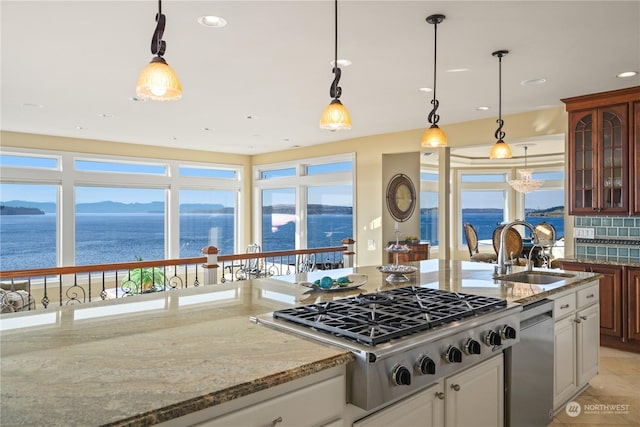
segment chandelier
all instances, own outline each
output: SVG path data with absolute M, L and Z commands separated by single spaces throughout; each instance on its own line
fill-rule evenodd
M 540 188 L 543 183 L 543 180 L 534 180 L 532 177 L 533 169 L 527 169 L 527 151 L 528 147 L 524 145 L 525 154 L 524 158 L 525 160 L 524 169 L 518 170 L 519 176 L 520 174 L 520 179 L 513 180 L 509 180 L 509 184 L 513 187 L 512 188 L 521 193 L 529 193 L 534 191 Z

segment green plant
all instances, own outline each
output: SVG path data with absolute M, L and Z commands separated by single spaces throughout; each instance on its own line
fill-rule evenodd
M 417 236 L 408 235 L 410 236 L 406 236 L 405 239 L 407 241 L 414 241 L 419 240 L 419 237 Z
M 142 293 L 146 293 L 160 291 L 164 289 L 166 278 L 161 268 L 155 267 L 141 267 L 130 270 L 128 275 L 123 280 L 121 285 L 122 289 L 132 295 Z M 136 261 L 142 261 L 142 257 L 136 256 Z

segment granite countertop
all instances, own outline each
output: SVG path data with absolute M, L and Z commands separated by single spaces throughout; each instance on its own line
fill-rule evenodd
M 608 257 L 600 255 L 569 255 L 558 259 L 558 261 L 573 262 L 580 263 L 597 264 L 619 266 L 640 267 L 640 261 L 636 258 L 614 257 Z
M 381 273 L 374 267 L 362 267 L 243 281 L 64 307 L 0 315 L 1 395 L 0 414 L 3 426 L 20 425 L 149 425 L 209 407 L 333 367 L 346 364 L 354 359 L 350 352 L 255 324 L 248 318 L 283 308 L 325 301 L 398 287 L 418 284 L 451 291 L 499 297 L 515 303 L 527 303 L 587 282 L 600 276 L 592 273 L 570 272 L 573 276 L 549 285 L 531 285 L 492 280 L 493 264 L 431 260 L 412 263 L 420 269 L 409 276 L 411 282 L 394 285 L 384 279 L 389 275 Z M 320 292 L 297 284 L 301 281 L 313 281 L 327 275 L 335 278 L 353 273 L 367 275 L 368 280 L 361 288 L 338 292 Z

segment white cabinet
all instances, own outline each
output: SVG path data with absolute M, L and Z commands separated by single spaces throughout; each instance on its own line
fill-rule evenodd
M 346 401 L 345 366 L 336 367 L 229 401 L 225 403 L 171 420 L 160 425 L 167 427 L 181 427 L 188 426 L 211 427 L 264 427 L 268 426 L 283 427 L 343 427 L 342 417 Z
M 504 425 L 504 373 L 502 357 L 495 357 L 461 373 L 446 379 L 445 384 L 446 395 L 445 402 L 445 426 L 450 427 L 465 427 L 469 426 L 482 427 L 496 427 Z
M 438 383 L 412 396 L 353 423 L 353 427 L 401 427 L 414 426 L 429 427 L 433 426 L 460 427 L 498 427 L 504 425 L 504 391 L 503 356 L 499 355 L 457 374 L 445 379 L 443 383 Z
M 444 386 L 441 382 L 430 387 L 385 409 L 379 411 L 365 418 L 353 423 L 353 427 L 405 427 L 410 426 L 433 427 L 440 427 L 444 426 Z
M 585 387 L 590 379 L 596 375 L 598 370 L 599 348 L 599 287 L 598 283 L 591 282 L 583 286 L 551 297 L 554 301 L 554 410 L 558 410 Z

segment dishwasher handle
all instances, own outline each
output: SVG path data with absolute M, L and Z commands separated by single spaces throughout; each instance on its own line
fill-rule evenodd
M 552 300 L 547 299 L 543 299 L 524 306 L 521 315 L 520 326 L 521 330 L 529 328 L 548 319 L 553 318 L 553 310 L 554 304 Z

